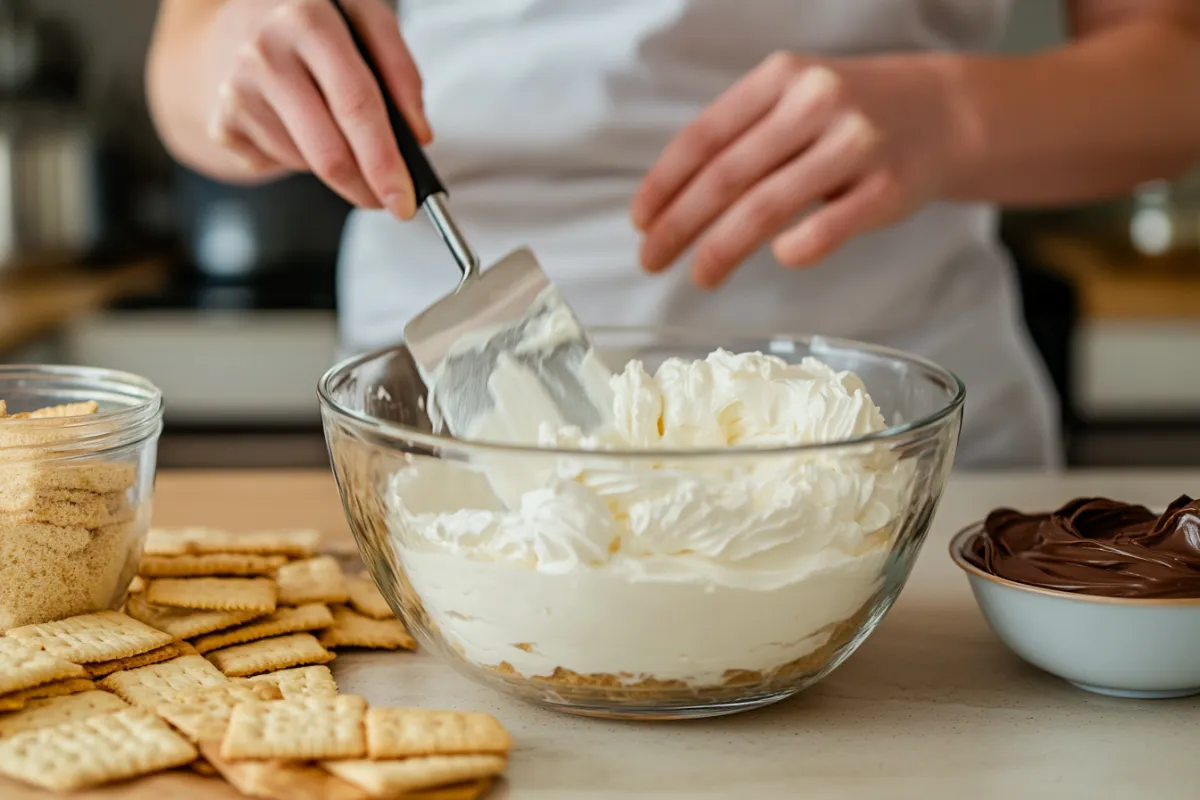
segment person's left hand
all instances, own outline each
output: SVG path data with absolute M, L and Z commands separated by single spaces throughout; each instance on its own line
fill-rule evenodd
M 645 178 L 632 204 L 633 224 L 645 234 L 641 255 L 646 270 L 662 271 L 694 244 L 693 280 L 701 287 L 717 287 L 746 258 L 770 239 L 775 258 L 784 265 L 799 267 L 816 263 L 857 234 L 897 221 L 938 196 L 964 143 L 954 121 L 952 91 L 934 56 L 894 56 L 857 59 L 817 60 L 786 53 L 773 55 L 723 94 L 669 144 Z M 801 212 L 812 209 L 810 214 L 788 228 Z

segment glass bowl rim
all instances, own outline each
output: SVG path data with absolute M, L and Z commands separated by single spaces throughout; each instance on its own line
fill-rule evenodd
M 956 391 L 950 401 L 933 412 L 915 420 L 850 439 L 808 444 L 764 447 L 746 446 L 680 450 L 592 450 L 580 448 L 560 448 L 462 440 L 438 433 L 427 433 L 406 425 L 385 421 L 363 412 L 351 409 L 333 399 L 332 384 L 351 370 L 405 348 L 403 343 L 383 347 L 343 359 L 325 372 L 318 382 L 317 393 L 320 405 L 342 418 L 385 438 L 402 440 L 433 449 L 450 447 L 467 454 L 500 454 L 550 457 L 569 456 L 589 459 L 638 460 L 682 460 L 737 456 L 794 455 L 836 451 L 857 446 L 892 442 L 939 424 L 962 408 L 966 394 L 965 384 L 956 374 L 926 358 L 890 347 L 831 336 L 761 332 L 749 329 L 723 331 L 723 338 L 733 341 L 751 338 L 767 341 L 786 340 L 811 346 L 818 342 L 835 349 L 852 350 L 918 366 L 944 379 Z M 698 328 L 674 326 L 593 326 L 588 333 L 622 335 L 676 335 L 703 339 L 712 335 Z
M 93 456 L 140 441 L 144 436 L 146 426 L 156 424 L 163 412 L 163 392 L 148 379 L 131 372 L 95 367 L 53 364 L 0 364 L 0 381 L 25 374 L 48 379 L 61 379 L 81 387 L 110 385 L 110 390 L 131 398 L 130 405 L 99 411 L 95 414 L 67 417 L 35 419 L 0 418 L 0 425 L 19 426 L 26 429 L 53 428 L 77 431 L 79 436 L 48 444 L 26 444 L 0 447 L 0 454 L 7 450 L 50 451 L 65 447 L 88 445 Z

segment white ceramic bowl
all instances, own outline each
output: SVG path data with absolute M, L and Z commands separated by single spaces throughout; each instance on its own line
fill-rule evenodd
M 987 622 L 997 636 L 1022 659 L 1085 690 L 1115 697 L 1161 699 L 1182 697 L 1200 693 L 1200 598 L 1151 600 L 1099 597 L 1046 589 L 1010 581 L 982 571 L 965 560 L 963 553 L 966 543 L 982 529 L 982 522 L 959 532 L 951 542 L 950 553 L 955 563 L 966 573 L 973 592 Z

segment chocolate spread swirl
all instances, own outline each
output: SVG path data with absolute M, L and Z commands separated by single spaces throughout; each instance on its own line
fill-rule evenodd
M 966 561 L 982 571 L 1019 583 L 1068 592 L 1122 598 L 1200 598 L 1200 502 L 1185 495 L 1174 501 L 1160 517 L 1144 507 L 1101 498 L 1079 498 L 1050 513 L 1024 514 L 1011 509 L 999 509 L 988 515 L 982 530 L 968 542 L 963 554 Z

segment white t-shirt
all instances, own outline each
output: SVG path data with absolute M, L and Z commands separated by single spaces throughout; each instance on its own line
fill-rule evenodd
M 437 138 L 427 153 L 449 189 L 455 214 L 486 265 L 522 243 L 530 246 L 586 324 L 673 325 L 827 334 L 883 343 L 924 355 L 961 375 L 969 390 L 958 464 L 968 466 L 1055 465 L 1059 458 L 1057 412 L 1048 379 L 1023 326 L 1013 270 L 996 237 L 995 209 L 979 204 L 934 203 L 900 224 L 859 237 L 813 270 L 781 269 L 766 247 L 744 263 L 722 290 L 708 294 L 692 287 L 685 264 L 658 276 L 646 276 L 636 264 L 640 238 L 630 223 L 629 204 L 641 179 L 668 141 L 722 91 L 777 49 L 830 56 L 921 50 L 976 50 L 990 48 L 1004 27 L 1007 0 L 402 0 L 401 27 L 424 77 L 426 107 Z M 424 218 L 402 224 L 382 212 L 357 211 L 347 225 L 341 263 L 341 326 L 346 347 L 359 350 L 398 342 L 407 319 L 453 288 L 460 274 L 446 249 Z

